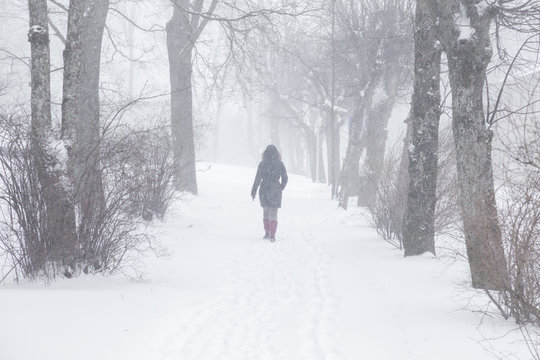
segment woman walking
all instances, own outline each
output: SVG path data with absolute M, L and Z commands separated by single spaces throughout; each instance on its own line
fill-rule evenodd
M 259 197 L 260 203 L 263 208 L 263 221 L 265 232 L 264 238 L 275 242 L 275 235 L 277 228 L 277 214 L 278 210 L 281 206 L 282 192 L 287 184 L 288 178 L 285 167 L 281 160 L 281 157 L 277 149 L 274 145 L 268 145 L 263 153 L 261 162 L 259 163 L 254 183 L 251 192 L 252 199 L 254 200 L 260 184 Z

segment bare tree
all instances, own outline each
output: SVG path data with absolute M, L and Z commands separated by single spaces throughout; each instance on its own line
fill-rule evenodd
M 409 180 L 406 213 L 404 217 L 403 236 L 403 243 L 405 251 L 405 256 L 418 255 L 428 251 L 435 254 L 434 233 L 434 222 L 436 199 L 437 160 L 438 137 L 440 110 L 440 71 L 441 47 L 437 37 L 438 24 L 438 14 L 434 8 L 434 1 L 424 0 L 418 0 L 416 6 L 414 42 L 415 51 L 414 82 L 413 95 L 410 116 L 408 123 L 410 138 L 410 143 L 408 147 L 408 176 Z
M 506 260 L 508 264 L 509 278 L 508 288 L 503 291 L 494 292 L 487 290 L 486 292 L 505 318 L 513 317 L 520 326 L 521 332 L 534 358 L 538 358 L 538 353 L 533 334 L 528 332 L 527 324 L 540 325 L 540 201 L 539 197 L 540 181 L 540 149 L 538 141 L 540 133 L 540 127 L 536 119 L 540 110 L 540 73 L 536 69 L 539 60 L 536 55 L 540 45 L 537 36 L 527 37 L 508 65 L 504 78 L 500 84 L 491 84 L 492 88 L 498 87 L 496 106 L 492 111 L 491 115 L 497 125 L 497 137 L 495 143 L 498 159 L 502 166 L 501 186 L 498 194 L 499 206 L 499 217 Z M 525 46 L 530 46 L 527 50 L 532 52 L 532 57 L 524 54 Z
M 75 226 L 73 209 L 70 203 L 67 191 L 62 183 L 63 159 L 59 158 L 57 146 L 51 123 L 50 63 L 47 0 L 29 0 L 30 27 L 28 38 L 31 45 L 31 139 L 32 159 L 34 164 L 43 196 L 46 210 L 46 228 L 40 243 L 42 244 L 34 260 L 33 265 L 39 268 L 47 261 L 68 261 L 65 253 L 73 246 Z M 35 192 L 40 190 L 30 189 Z M 31 250 L 36 252 L 36 247 Z
M 441 39 L 448 61 L 450 83 L 452 90 L 452 117 L 458 170 L 461 209 L 473 287 L 487 289 L 506 289 L 508 277 L 497 214 L 493 177 L 491 153 L 493 133 L 486 126 L 483 102 L 486 71 L 492 57 L 490 27 L 495 15 L 495 8 L 488 4 L 483 7 L 477 5 L 475 1 L 462 0 L 440 3 L 441 27 Z
M 388 1 L 375 1 L 364 3 L 344 2 L 339 8 L 339 23 L 341 45 L 338 50 L 341 54 L 340 67 L 342 72 L 352 79 L 346 86 L 350 98 L 349 133 L 347 148 L 340 177 L 340 191 L 339 196 L 340 206 L 346 208 L 349 196 L 358 196 L 358 204 L 370 206 L 374 204 L 385 152 L 388 121 L 398 97 L 398 91 L 407 87 L 407 77 L 410 67 L 411 52 L 404 50 L 403 42 L 412 42 L 410 30 L 411 20 L 408 2 Z M 360 159 L 365 151 L 365 160 L 360 168 Z M 340 78 L 341 82 L 347 79 Z
M 85 242 L 94 221 L 104 205 L 103 181 L 101 172 L 99 148 L 100 130 L 99 84 L 101 60 L 101 46 L 109 5 L 109 0 L 92 0 L 80 1 L 72 0 L 69 5 L 68 12 L 68 24 L 64 54 L 64 73 L 62 113 L 62 136 L 69 155 L 68 170 L 76 196 L 74 200 L 81 212 L 79 227 L 79 241 Z
M 217 0 L 208 1 L 200 0 L 172 0 L 173 15 L 167 26 L 167 46 L 168 50 L 171 88 L 171 127 L 173 138 L 173 150 L 176 175 L 175 182 L 177 189 L 197 194 L 197 185 L 195 163 L 195 149 L 193 127 L 192 68 L 192 60 L 194 47 L 197 40 L 207 24 L 217 5 Z M 209 8 L 204 9 L 205 5 Z
M 491 154 L 493 132 L 487 127 L 488 118 L 484 113 L 483 101 L 487 70 L 492 57 L 491 24 L 497 19 L 496 26 L 512 24 L 518 30 L 531 31 L 533 23 L 538 20 L 538 6 L 534 1 L 493 3 L 488 1 L 457 1 L 421 2 L 417 4 L 417 22 L 422 19 L 422 10 L 431 16 L 432 30 L 427 36 L 432 36 L 427 43 L 433 47 L 433 51 L 416 52 L 418 58 L 427 54 L 440 56 L 441 45 L 447 55 L 452 98 L 452 117 L 457 166 L 461 212 L 473 286 L 477 288 L 502 290 L 508 286 L 508 274 L 497 216 Z M 434 251 L 432 224 L 435 188 L 436 158 L 432 156 L 436 147 L 432 146 L 422 147 L 427 153 L 409 157 L 409 173 L 410 183 L 404 233 L 404 239 L 408 238 L 407 229 L 410 225 L 413 243 L 422 238 L 413 231 L 424 231 L 423 244 L 417 252 Z M 430 138 L 436 143 L 437 123 L 433 121 L 428 127 L 415 129 L 414 124 L 416 103 L 413 98 L 412 134 L 410 150 L 419 149 L 415 141 Z M 432 87 L 434 91 L 425 92 L 418 100 L 424 102 L 435 97 L 437 101 L 427 107 L 427 111 L 434 111 L 438 119 L 440 97 L 438 89 L 438 69 L 424 81 L 433 81 Z M 415 182 L 422 180 L 430 178 L 429 192 L 419 186 L 415 192 Z M 425 67 L 415 69 L 415 83 L 427 72 Z M 424 176 L 415 173 L 413 160 L 418 161 Z M 415 200 L 429 193 L 425 200 L 417 203 L 417 207 L 411 206 Z M 439 59 L 428 61 L 428 68 L 434 64 L 439 68 Z M 415 46 L 419 46 L 421 39 L 415 40 Z M 432 174 L 426 177 L 425 170 Z M 429 222 L 421 221 L 425 216 Z M 418 36 L 423 31 L 416 31 Z

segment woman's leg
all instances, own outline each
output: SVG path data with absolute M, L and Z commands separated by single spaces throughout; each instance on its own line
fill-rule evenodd
M 268 208 L 268 212 L 269 220 L 272 220 L 277 221 L 277 218 L 278 208 Z
M 270 237 L 270 213 L 269 208 L 263 208 L 263 221 L 265 233 L 264 238 L 266 239 Z
M 269 208 L 268 210 L 268 214 L 270 218 L 269 222 L 270 238 L 273 242 L 275 239 L 275 235 L 277 228 L 277 216 L 278 208 Z

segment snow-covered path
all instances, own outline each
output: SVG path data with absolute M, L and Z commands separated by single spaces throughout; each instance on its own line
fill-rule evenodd
M 401 253 L 378 239 L 358 208 L 345 213 L 328 200 L 328 189 L 323 185 L 315 185 L 305 178 L 292 176 L 286 190 L 275 244 L 262 240 L 261 210 L 257 202 L 252 203 L 249 193 L 255 170 L 230 166 L 201 164 L 200 195 L 179 207 L 160 228 L 159 238 L 169 250 L 169 256 L 147 259 L 146 271 L 140 279 L 130 281 L 120 276 L 112 278 L 93 277 L 58 281 L 46 287 L 42 284 L 4 285 L 0 290 L 0 360 L 122 359 L 235 360 L 277 359 L 290 360 L 352 360 L 493 359 L 478 342 L 484 337 L 499 337 L 512 328 L 512 323 L 486 318 L 463 308 L 472 295 L 455 284 L 467 279 L 460 264 L 448 265 L 428 257 L 403 259 Z M 522 345 L 512 343 L 517 337 L 510 335 L 491 342 L 500 352 L 514 352 L 518 359 L 528 359 Z

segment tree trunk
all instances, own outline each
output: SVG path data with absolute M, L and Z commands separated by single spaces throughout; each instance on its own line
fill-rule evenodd
M 219 162 L 219 152 L 220 134 L 220 130 L 222 114 L 223 103 L 222 98 L 222 93 L 218 94 L 216 110 L 214 125 L 213 140 L 212 152 L 213 154 L 212 158 L 214 162 L 217 163 Z
M 317 144 L 317 181 L 321 183 L 326 183 L 327 180 L 324 159 L 323 145 L 324 141 L 324 130 L 322 126 L 318 131 Z
M 381 173 L 383 169 L 388 131 L 387 128 L 390 117 L 395 104 L 399 83 L 399 64 L 391 56 L 386 56 L 384 64 L 385 69 L 376 87 L 371 100 L 371 105 L 368 109 L 366 120 L 366 157 L 364 166 L 367 177 L 367 192 L 364 192 L 366 198 L 365 200 L 368 206 L 374 206 L 376 199 Z
M 331 119 L 331 115 L 329 112 L 325 112 L 326 118 L 326 125 L 325 129 L 326 133 L 327 155 L 328 171 L 328 184 L 332 185 L 332 198 L 337 197 L 336 190 L 337 184 L 339 180 L 340 170 L 341 165 L 340 162 L 340 142 L 339 125 L 336 118 L 332 123 Z
M 68 21 L 65 48 L 63 54 L 64 65 L 63 78 L 62 122 L 62 138 L 66 143 L 71 160 L 73 156 L 73 148 L 76 138 L 75 125 L 78 120 L 78 99 L 80 95 L 80 90 L 81 84 L 79 80 L 79 71 L 81 67 L 81 50 L 83 46 L 82 39 L 81 21 L 85 10 L 85 3 L 81 1 L 76 1 L 72 0 L 69 4 L 68 13 Z
M 275 145 L 279 150 L 280 148 L 281 142 L 280 129 L 279 112 L 274 110 L 275 111 L 270 111 L 270 139 L 271 143 Z M 275 110 L 278 106 L 279 102 L 276 98 L 276 92 L 273 92 L 271 99 L 271 108 Z
M 356 103 L 352 118 L 349 124 L 349 136 L 347 150 L 340 177 L 340 183 L 341 189 L 339 199 L 339 206 L 345 209 L 348 207 L 348 198 L 354 195 L 358 196 L 358 205 L 367 205 L 370 203 L 366 199 L 367 190 L 363 183 L 367 183 L 360 177 L 360 158 L 364 149 L 366 148 L 366 133 L 368 125 L 370 109 L 375 90 L 380 81 L 383 67 L 381 59 L 375 57 L 372 65 L 368 80 L 361 94 L 357 96 Z M 379 41 L 377 47 L 377 54 L 381 43 L 383 41 Z
M 396 227 L 397 236 L 399 239 L 401 246 L 403 246 L 403 237 L 404 219 L 406 211 L 409 182 L 409 163 L 408 150 L 411 144 L 412 131 L 410 123 L 411 114 L 410 113 L 405 121 L 406 127 L 406 132 L 401 153 L 397 178 L 397 187 L 399 214 L 398 219 L 399 223 Z M 435 221 L 435 214 L 434 219 Z
M 440 113 L 440 62 L 441 50 L 437 40 L 437 15 L 430 6 L 431 0 L 418 0 L 416 6 L 414 42 L 415 54 L 414 74 L 415 74 L 410 121 L 411 141 L 408 151 L 409 167 L 409 181 L 406 212 L 404 217 L 403 238 L 403 244 L 406 256 L 420 255 L 425 252 L 431 252 L 435 255 L 434 232 L 434 219 L 436 199 L 437 162 L 438 146 L 438 132 Z
M 171 89 L 171 128 L 173 143 L 173 150 L 175 173 L 174 181 L 176 189 L 197 194 L 198 190 L 197 185 L 195 158 L 195 151 L 193 117 L 192 88 L 192 58 L 193 44 L 190 38 L 191 26 L 189 17 L 176 5 L 173 11 L 173 15 L 166 27 Z
M 50 147 L 54 140 L 51 127 L 50 61 L 47 0 L 29 0 L 30 29 L 28 35 L 28 39 L 31 45 L 31 142 L 34 165 L 43 194 L 46 210 L 46 227 L 42 244 L 30 244 L 32 265 L 40 267 L 47 261 L 57 261 L 65 264 L 67 260 L 66 252 L 73 244 L 75 226 L 73 210 L 67 192 L 63 187 L 61 181 L 62 169 L 56 165 L 61 161 L 52 154 Z
M 308 124 L 304 130 L 303 128 L 306 138 L 307 154 L 307 158 L 309 169 L 310 177 L 314 183 L 318 181 L 318 159 L 317 136 L 314 124 L 316 124 L 316 119 L 317 113 L 314 109 L 310 109 L 308 113 L 309 115 L 309 120 Z
M 89 2 L 82 24 L 82 36 L 83 46 L 81 56 L 81 67 L 79 72 L 80 90 L 80 95 L 78 100 L 79 116 L 76 127 L 79 158 L 76 175 L 80 182 L 81 228 L 81 235 L 86 238 L 91 236 L 89 232 L 93 227 L 92 223 L 98 221 L 97 217 L 101 215 L 105 203 L 105 199 L 102 178 L 100 142 L 100 116 L 99 87 L 102 40 L 108 12 L 109 0 L 94 0 Z
M 299 167 L 295 144 L 294 145 L 293 140 L 296 135 L 296 129 L 291 128 L 289 124 L 285 124 L 288 126 L 283 130 L 283 135 L 281 139 L 281 143 L 282 157 L 287 166 L 288 171 L 292 173 L 299 174 Z
M 47 6 L 47 0 L 29 0 L 29 22 L 30 28 L 28 34 L 28 38 L 31 48 L 31 109 L 32 129 L 36 135 L 44 135 L 51 125 L 51 105 L 50 82 L 50 57 L 49 38 L 47 17 L 48 13 Z
M 467 252 L 471 273 L 473 288 L 503 290 L 508 286 L 508 273 L 498 221 L 492 168 L 491 153 L 492 132 L 486 128 L 483 104 L 483 89 L 487 67 L 491 59 L 491 41 L 489 33 L 491 19 L 493 15 L 489 9 L 480 14 L 472 0 L 451 2 L 445 9 L 454 16 L 445 19 L 443 41 L 449 64 L 449 75 L 452 92 L 452 101 L 453 127 L 457 165 L 460 201 Z M 470 22 L 469 28 L 453 22 L 453 18 L 466 19 Z
M 315 132 L 311 128 L 307 127 L 303 129 L 305 134 L 308 154 L 309 169 L 309 173 L 313 183 L 317 182 L 317 142 Z
M 257 145 L 256 133 L 255 128 L 255 118 L 253 115 L 253 107 L 252 102 L 245 98 L 244 103 L 246 113 L 247 129 L 248 145 L 249 153 L 253 156 L 255 161 L 258 162 L 259 158 L 259 149 Z
M 306 176 L 308 175 L 305 158 L 306 152 L 305 144 L 301 141 L 297 141 L 294 139 L 291 139 L 294 145 L 296 157 L 297 166 L 299 171 L 299 174 L 302 174 Z M 299 131 L 295 131 L 298 137 L 296 139 L 300 138 L 302 136 L 302 132 L 300 129 Z
M 66 38 L 66 46 L 64 52 L 64 86 L 62 113 L 62 136 L 68 150 L 68 170 L 72 183 L 75 200 L 81 210 L 78 223 L 78 234 L 86 259 L 92 261 L 95 245 L 93 231 L 96 223 L 102 215 L 105 204 L 105 197 L 102 179 L 100 140 L 100 118 L 99 87 L 102 40 L 108 12 L 109 0 L 96 0 L 78 1 L 72 0 L 69 5 L 68 14 L 68 28 Z
M 347 149 L 341 172 L 340 181 L 339 206 L 344 209 L 347 209 L 348 205 L 348 197 L 357 195 L 359 193 L 360 179 L 360 169 L 359 165 L 362 152 L 364 148 L 362 140 L 362 135 L 364 130 L 365 112 L 365 99 L 362 98 L 357 100 L 358 105 L 353 113 L 352 118 L 349 124 L 349 133 Z
M 378 45 L 381 49 L 382 56 L 377 56 L 373 64 L 369 80 L 366 85 L 362 97 L 357 98 L 357 105 L 350 124 L 348 148 L 340 179 L 342 188 L 340 196 L 340 206 L 346 209 L 349 196 L 358 195 L 358 204 L 365 206 L 372 206 L 376 200 L 377 186 L 384 159 L 387 134 L 386 127 L 395 101 L 398 85 L 399 68 L 396 63 L 385 54 L 386 43 L 382 41 Z M 361 180 L 359 163 L 362 152 L 366 148 L 366 158 L 364 166 L 366 177 Z

